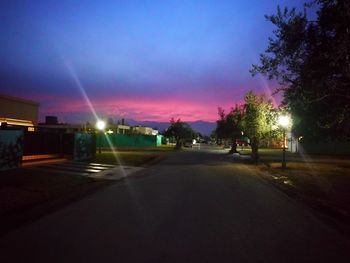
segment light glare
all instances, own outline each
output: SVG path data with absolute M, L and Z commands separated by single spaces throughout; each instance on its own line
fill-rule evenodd
M 282 116 L 279 116 L 278 121 L 279 125 L 280 125 L 285 128 L 289 126 L 290 122 L 290 120 L 289 116 L 284 115 L 280 115 Z
M 106 129 L 105 128 L 106 124 L 103 120 L 98 120 L 96 124 L 97 129 L 102 130 Z

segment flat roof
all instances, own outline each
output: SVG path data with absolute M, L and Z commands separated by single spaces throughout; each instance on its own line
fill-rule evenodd
M 40 104 L 41 103 L 30 100 L 21 98 L 8 95 L 2 94 L 0 94 L 0 98 L 1 98 L 14 101 L 19 102 L 20 102 L 33 105 L 34 106 L 39 106 Z

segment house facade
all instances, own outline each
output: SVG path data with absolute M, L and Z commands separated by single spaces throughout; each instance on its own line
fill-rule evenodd
M 38 125 L 38 119 L 39 103 L 33 101 L 11 96 L 0 94 L 0 119 L 1 127 L 13 126 L 17 126 L 32 127 Z

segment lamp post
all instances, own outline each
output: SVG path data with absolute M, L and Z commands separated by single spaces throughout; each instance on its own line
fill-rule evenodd
M 285 169 L 286 167 L 285 149 L 285 142 L 286 130 L 287 128 L 290 124 L 290 120 L 289 116 L 285 115 L 280 115 L 278 119 L 278 122 L 281 127 L 282 127 L 283 133 L 283 153 L 282 164 L 282 168 Z
M 101 142 L 102 144 L 101 139 L 102 132 L 105 128 L 106 124 L 103 120 L 98 120 L 96 124 L 96 128 L 98 129 L 100 134 L 99 134 L 98 138 L 99 137 L 98 139 L 99 143 L 99 153 L 101 153 Z

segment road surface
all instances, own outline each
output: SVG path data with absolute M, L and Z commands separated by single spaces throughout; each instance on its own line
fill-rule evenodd
M 253 167 L 233 162 L 232 158 L 219 151 L 201 149 L 169 154 L 169 158 L 145 170 L 66 207 L 33 223 L 15 230 L 0 238 L 0 262 L 157 262 L 349 262 L 349 250 L 341 235 L 320 221 L 303 205 L 293 200 L 258 177 L 255 173 Z

